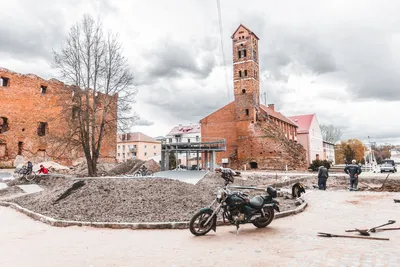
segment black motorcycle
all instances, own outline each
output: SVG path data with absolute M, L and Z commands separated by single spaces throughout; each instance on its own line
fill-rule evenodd
M 221 210 L 223 211 L 222 216 L 224 223 L 228 220 L 232 225 L 236 225 L 237 232 L 238 234 L 239 224 L 251 223 L 258 228 L 263 228 L 269 225 L 274 218 L 274 210 L 280 212 L 279 206 L 279 202 L 276 200 L 277 194 L 276 190 L 269 185 L 265 191 L 266 195 L 264 196 L 256 196 L 250 199 L 247 194 L 239 191 L 231 191 L 230 188 L 255 189 L 260 189 L 253 187 L 228 187 L 229 183 L 233 183 L 234 181 L 231 171 L 222 171 L 221 177 L 225 180 L 224 187 L 218 190 L 216 199 L 212 202 L 210 206 L 200 209 L 200 211 L 195 214 L 190 221 L 189 228 L 191 233 L 196 236 L 206 235 L 211 230 L 216 231 L 217 216 Z M 211 209 L 215 203 L 219 203 L 215 210 Z

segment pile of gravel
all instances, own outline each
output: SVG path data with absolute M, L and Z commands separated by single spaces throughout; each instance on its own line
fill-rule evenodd
M 16 186 L 11 186 L 13 187 L 8 187 L 4 189 L 1 189 L 0 192 L 0 198 L 6 197 L 19 193 L 23 193 L 23 190 Z
M 153 222 L 188 221 L 201 208 L 207 206 L 214 200 L 217 187 L 223 185 L 223 180 L 208 176 L 195 185 L 175 180 L 161 178 L 121 179 L 90 179 L 82 180 L 85 184 L 64 198 L 55 203 L 55 201 L 78 181 L 64 180 L 57 185 L 47 187 L 45 191 L 13 199 L 12 201 L 24 207 L 39 213 L 58 219 L 82 221 L 107 222 Z M 295 208 L 295 200 L 279 198 L 282 211 Z M 256 192 L 250 192 L 250 195 L 260 194 Z
M 55 187 L 51 189 L 34 194 L 14 199 L 13 201 L 22 206 L 45 215 L 60 219 L 84 221 L 125 222 L 148 222 L 153 221 L 157 222 L 168 221 L 187 221 L 200 208 L 210 203 L 213 199 L 214 195 L 206 188 L 189 184 L 175 180 L 156 178 L 150 178 L 146 179 L 101 179 L 85 180 L 85 185 L 65 198 L 54 204 L 54 201 L 72 185 L 73 181 L 69 182 L 68 186 Z
M 119 164 L 112 169 L 107 173 L 108 176 L 112 176 L 130 173 L 135 172 L 145 163 L 143 160 L 137 159 L 128 159 L 127 161 Z

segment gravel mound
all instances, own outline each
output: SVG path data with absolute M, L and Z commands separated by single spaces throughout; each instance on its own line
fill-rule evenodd
M 142 222 L 185 221 L 189 220 L 192 215 L 200 208 L 210 203 L 213 199 L 214 195 L 206 188 L 189 184 L 175 180 L 156 178 L 150 178 L 146 179 L 100 179 L 86 180 L 85 185 L 57 203 L 56 205 L 52 203 L 74 183 L 71 180 L 67 185 L 55 187 L 51 189 L 34 194 L 14 199 L 13 201 L 22 206 L 39 213 L 60 219 L 76 220 L 81 221 L 116 222 Z
M 54 203 L 59 197 L 67 192 L 77 181 L 66 179 L 41 181 L 46 190 L 35 194 L 19 197 L 12 200 L 21 206 L 42 214 L 59 219 L 82 221 L 109 222 L 153 222 L 188 221 L 202 207 L 208 206 L 214 199 L 218 187 L 223 185 L 223 179 L 212 175 L 207 176 L 196 185 L 189 184 L 181 181 L 162 178 L 145 178 L 137 179 L 117 178 L 87 179 L 83 180 L 85 184 L 72 192 L 64 198 Z M 279 198 L 282 211 L 295 208 L 295 199 L 287 199 Z M 250 192 L 250 196 L 260 194 L 260 191 Z
M 6 197 L 19 193 L 23 193 L 23 190 L 16 186 L 11 186 L 13 187 L 8 187 L 4 189 L 0 190 L 0 198 L 5 197 Z

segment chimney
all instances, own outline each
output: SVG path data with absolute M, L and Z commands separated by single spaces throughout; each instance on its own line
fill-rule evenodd
M 276 110 L 274 108 L 274 104 L 268 104 L 268 107 L 272 109 L 272 110 Z

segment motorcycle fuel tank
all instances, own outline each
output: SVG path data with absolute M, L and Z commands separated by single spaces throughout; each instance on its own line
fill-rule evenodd
M 229 196 L 225 201 L 227 205 L 232 206 L 240 205 L 245 203 L 245 200 L 237 196 L 233 195 L 231 196 Z

